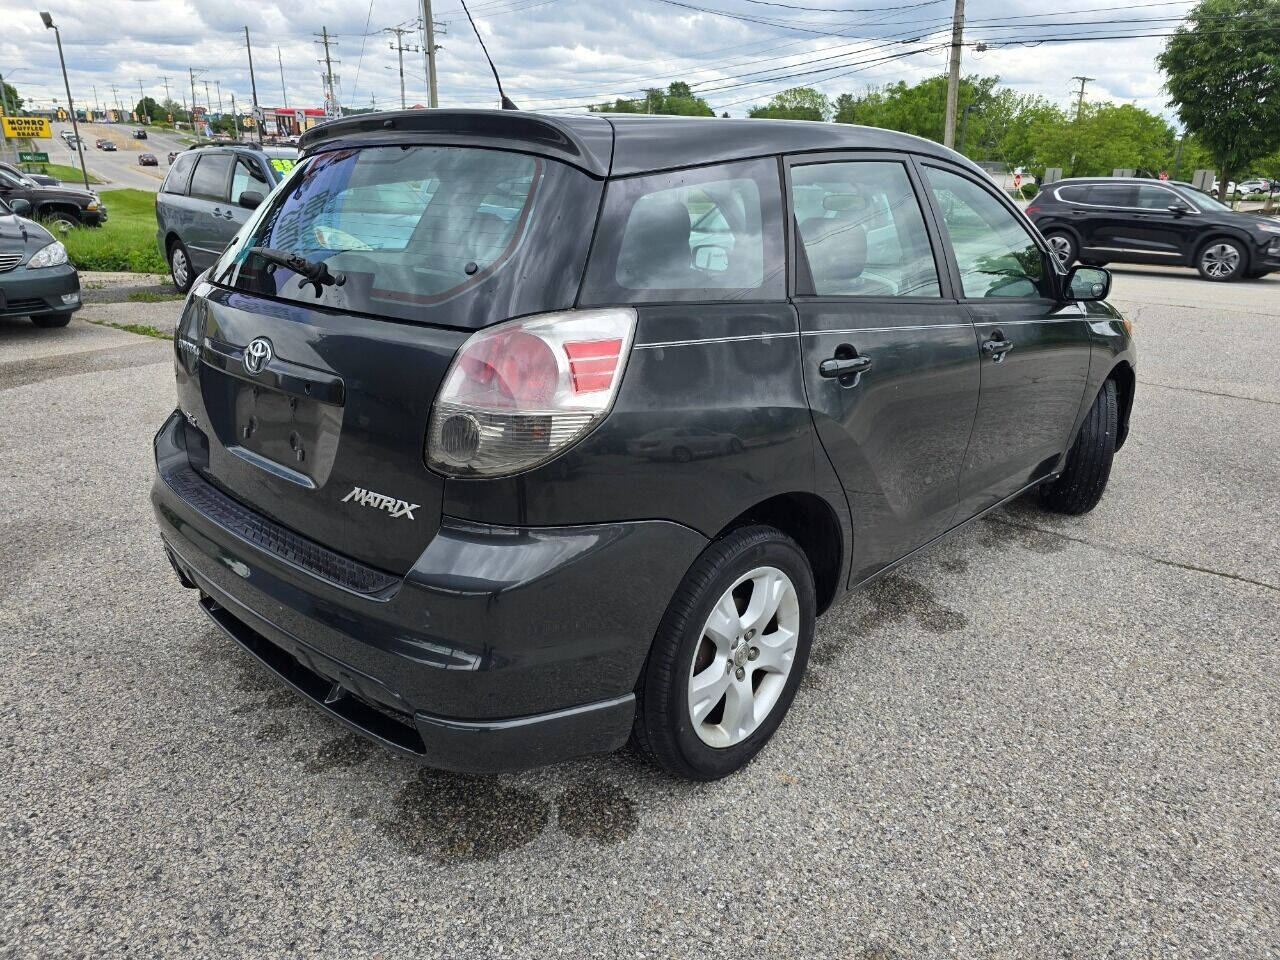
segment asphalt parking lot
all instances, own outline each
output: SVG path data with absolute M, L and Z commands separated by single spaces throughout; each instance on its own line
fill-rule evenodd
M 90 305 L 63 331 L 0 320 L 0 632 L 5 668 L 0 674 L 0 952 L 7 956 L 161 956 L 688 957 L 1280 957 L 1280 278 L 1215 286 L 1184 272 L 1118 268 L 1113 300 L 1134 319 L 1141 357 L 1132 431 L 1100 508 L 1082 519 L 1048 516 L 1021 502 L 972 526 L 823 617 L 810 673 L 779 736 L 745 772 L 710 786 L 670 781 L 626 753 L 487 780 L 431 772 L 365 744 L 295 698 L 230 644 L 176 582 L 159 548 L 148 500 L 152 434 L 173 405 L 171 344 L 86 321 L 136 314 L 170 329 L 177 304 Z

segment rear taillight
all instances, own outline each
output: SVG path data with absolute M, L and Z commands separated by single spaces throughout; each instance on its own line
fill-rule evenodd
M 1040 207 L 1033 205 L 1029 205 L 1031 206 L 1026 207 L 1024 211 L 1026 215 L 1030 216 L 1031 215 L 1040 212 Z
M 427 434 L 426 461 L 432 469 L 451 476 L 498 476 L 525 470 L 555 456 L 590 431 L 606 416 L 618 391 L 634 333 L 636 313 L 627 307 L 545 314 L 512 321 L 478 332 L 466 341 L 453 360 L 433 407 Z

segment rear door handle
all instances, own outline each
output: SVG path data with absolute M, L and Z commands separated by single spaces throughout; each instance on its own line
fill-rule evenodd
M 986 353 L 991 355 L 994 362 L 1001 362 L 1014 345 L 1013 341 L 1006 339 L 1001 331 L 997 330 L 992 333 L 991 337 L 981 344 L 981 349 Z
M 855 375 L 865 371 L 871 367 L 872 361 L 870 357 L 864 356 L 855 356 L 848 358 L 831 358 L 821 361 L 819 368 L 820 375 L 827 378 L 837 378 Z

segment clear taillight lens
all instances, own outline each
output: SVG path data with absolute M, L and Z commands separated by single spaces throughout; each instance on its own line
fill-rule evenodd
M 511 321 L 476 333 L 466 341 L 452 362 L 433 408 L 427 434 L 426 461 L 431 468 L 452 476 L 499 476 L 527 469 L 553 457 L 586 434 L 606 416 L 617 393 L 632 342 L 636 319 L 635 311 L 624 307 L 545 314 Z

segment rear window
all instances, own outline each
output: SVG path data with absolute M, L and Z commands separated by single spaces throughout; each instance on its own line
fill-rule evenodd
M 600 189 L 588 176 L 555 161 L 511 151 L 437 146 L 399 146 L 329 151 L 305 160 L 230 248 L 214 274 L 223 283 L 275 297 L 358 312 L 476 327 L 518 314 L 571 306 L 582 268 Z M 296 273 L 250 251 L 255 245 L 302 256 L 345 278 L 342 286 L 302 286 Z M 486 299 L 459 306 L 452 301 L 479 293 Z M 452 303 L 445 313 L 423 311 Z
M 182 153 L 175 158 L 161 187 L 161 191 L 167 193 L 186 194 L 196 155 L 191 153 Z
M 608 185 L 604 212 L 584 283 L 583 302 L 591 304 L 747 299 L 771 300 L 785 297 L 784 258 L 782 252 L 781 194 L 777 160 L 756 160 L 615 180 Z

